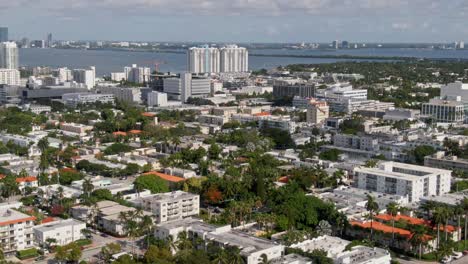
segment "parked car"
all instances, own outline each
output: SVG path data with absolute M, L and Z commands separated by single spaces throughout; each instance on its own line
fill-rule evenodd
M 445 256 L 441 261 L 441 263 L 445 263 L 444 264 L 448 263 L 452 261 L 452 257 L 450 256 Z
M 459 258 L 463 257 L 463 254 L 460 252 L 453 252 L 452 254 L 452 258 L 457 259 L 461 259 Z

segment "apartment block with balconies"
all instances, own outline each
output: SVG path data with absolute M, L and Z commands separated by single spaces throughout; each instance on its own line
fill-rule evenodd
M 4 209 L 0 211 L 0 247 L 3 252 L 7 255 L 13 254 L 17 251 L 26 249 L 34 247 L 34 233 L 33 228 L 36 217 L 27 215 L 15 210 L 11 209 Z
M 167 193 L 157 194 L 147 197 L 143 197 L 133 201 L 136 205 L 141 207 L 144 211 L 150 211 L 154 214 L 156 223 L 160 223 L 170 221 L 182 219 L 187 217 L 194 216 L 199 214 L 200 200 L 198 195 L 193 194 L 181 191 L 176 191 Z

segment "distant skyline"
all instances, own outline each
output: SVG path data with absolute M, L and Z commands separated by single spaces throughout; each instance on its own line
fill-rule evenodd
M 468 28 L 465 21 L 468 16 L 468 1 L 463 0 L 282 0 L 112 0 L 17 0 L 13 1 L 0 1 L 0 26 L 9 27 L 10 39 L 26 37 L 33 39 L 46 39 L 47 33 L 52 32 L 55 39 L 84 40 L 183 41 L 206 42 L 330 42 L 335 39 L 353 42 L 378 42 L 444 43 L 468 40 Z

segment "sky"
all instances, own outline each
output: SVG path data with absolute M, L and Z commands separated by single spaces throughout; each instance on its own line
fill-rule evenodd
M 468 40 L 468 0 L 463 0 L 0 0 L 0 25 L 9 27 L 11 40 L 26 37 L 33 39 L 45 39 L 48 32 L 53 33 L 55 40 L 123 40 L 146 41 L 249 42 L 330 42 L 334 40 L 347 40 L 353 42 L 449 42 Z

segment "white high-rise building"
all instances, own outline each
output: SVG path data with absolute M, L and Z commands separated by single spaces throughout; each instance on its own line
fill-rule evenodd
M 124 67 L 125 77 L 127 81 L 137 83 L 148 83 L 151 72 L 151 69 L 147 67 L 139 67 L 135 64 L 134 64 L 130 67 Z
M 200 47 L 193 47 L 188 50 L 188 71 L 192 73 L 216 73 L 220 72 L 220 54 L 219 49 L 211 47 L 207 45 Z
M 182 73 L 179 78 L 169 78 L 165 79 L 163 84 L 164 88 L 164 92 L 168 94 L 169 98 L 175 100 L 179 100 L 185 103 L 189 97 L 205 97 L 209 95 L 211 91 L 211 79 L 202 77 L 193 77 L 191 73 Z
M 248 52 L 247 48 L 239 47 L 236 45 L 229 45 L 220 49 L 220 72 L 248 72 Z
M 4 42 L 0 43 L 0 68 L 13 69 L 18 69 L 19 60 L 18 57 L 18 50 L 17 46 L 15 42 Z
M 166 106 L 167 104 L 167 95 L 168 94 L 155 91 L 151 91 L 153 92 L 148 93 L 147 105 L 150 106 Z
M 0 68 L 0 84 L 14 85 L 19 86 L 21 82 L 20 77 L 20 72 L 16 69 L 4 69 Z
M 95 69 L 94 67 L 90 67 L 90 69 L 77 69 L 73 70 L 73 79 L 78 83 L 82 83 L 86 85 L 88 89 L 94 88 L 95 84 Z
M 56 76 L 59 80 L 60 84 L 61 83 L 69 82 L 73 80 L 73 74 L 71 70 L 65 67 L 63 68 L 58 68 L 56 72 Z

